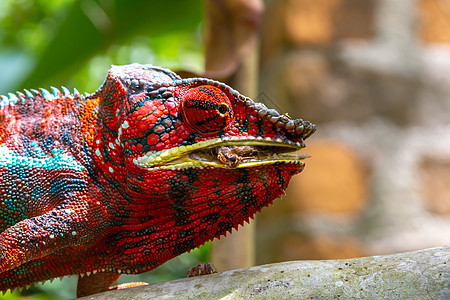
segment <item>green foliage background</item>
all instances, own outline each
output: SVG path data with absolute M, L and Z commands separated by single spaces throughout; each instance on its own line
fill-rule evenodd
M 143 0 L 1 0 L 0 5 L 0 94 L 20 89 L 63 85 L 74 86 L 81 91 L 92 91 L 99 87 L 105 76 L 110 64 L 125 64 L 134 62 L 155 64 L 171 68 L 200 71 L 203 65 L 201 34 L 202 11 L 201 0 L 171 0 L 165 1 Z
M 0 0 L 0 94 L 5 94 L 26 88 L 44 88 L 66 86 L 69 90 L 75 87 L 81 92 L 93 92 L 101 85 L 111 64 L 148 63 L 159 65 L 176 70 L 182 69 L 200 73 L 203 67 L 203 52 L 201 36 L 202 8 L 202 0 L 171 0 L 165 1 L 145 0 Z M 209 254 L 209 244 L 186 254 L 180 256 L 147 274 L 134 276 L 121 275 L 120 282 L 140 281 L 153 282 L 163 281 L 186 277 L 187 270 L 201 261 L 206 261 Z M 30 297 L 34 299 L 66 299 L 75 297 L 76 276 L 29 288 L 22 292 L 7 293 L 3 298 L 8 299 L 22 299 Z

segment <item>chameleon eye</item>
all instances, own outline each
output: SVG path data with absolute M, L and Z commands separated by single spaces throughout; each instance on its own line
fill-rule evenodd
M 233 119 L 233 114 L 231 102 L 227 95 L 220 89 L 214 86 L 208 85 L 201 85 L 187 90 L 182 97 L 182 101 L 181 110 L 184 121 L 193 129 L 201 133 L 215 133 L 222 129 L 226 129 Z

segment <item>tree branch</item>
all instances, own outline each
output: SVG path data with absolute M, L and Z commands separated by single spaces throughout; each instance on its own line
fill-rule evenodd
M 253 298 L 260 299 L 275 298 L 279 299 L 294 298 L 300 298 L 329 299 L 339 297 L 345 298 L 396 299 L 450 299 L 450 246 L 446 246 L 423 250 L 389 255 L 340 260 L 316 261 L 296 261 L 272 264 L 242 269 L 209 275 L 178 280 L 122 290 L 112 291 L 87 297 L 84 299 L 138 299 L 169 298 L 216 299 L 225 297 L 227 299 L 244 299 Z

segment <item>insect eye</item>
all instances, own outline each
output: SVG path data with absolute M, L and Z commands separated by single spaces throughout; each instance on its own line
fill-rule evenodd
M 207 134 L 214 133 L 227 128 L 231 124 L 233 117 L 232 105 L 229 98 L 220 88 L 210 85 L 201 85 L 187 90 L 182 97 L 181 114 L 184 120 L 190 128 L 201 133 Z

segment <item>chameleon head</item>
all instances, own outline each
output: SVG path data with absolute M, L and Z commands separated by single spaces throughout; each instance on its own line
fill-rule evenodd
M 192 82 L 175 88 L 173 92 L 175 105 L 178 109 L 177 115 L 179 127 L 183 129 L 186 139 L 180 141 L 180 145 L 172 147 L 166 147 L 158 151 L 150 151 L 134 159 L 134 163 L 149 170 L 162 169 L 179 170 L 189 168 L 200 168 L 207 167 L 211 168 L 232 169 L 255 167 L 265 165 L 286 163 L 297 164 L 300 168 L 304 168 L 301 160 L 309 156 L 296 152 L 305 146 L 304 139 L 315 131 L 314 125 L 300 120 L 292 120 L 287 115 L 281 116 L 273 109 L 269 110 L 263 104 L 255 103 L 250 99 L 244 97 L 224 84 L 204 79 L 197 79 Z M 153 136 L 155 141 L 161 146 L 165 142 Z M 168 130 L 169 138 L 171 134 L 179 131 Z
M 282 194 L 292 176 L 302 171 L 306 155 L 298 153 L 305 145 L 303 141 L 315 131 L 315 126 L 309 122 L 298 119 L 294 120 L 244 96 L 223 83 L 203 78 L 181 79 L 171 71 L 147 65 L 131 65 L 112 68 L 105 84 L 97 93 L 103 94 L 106 99 L 100 113 L 106 117 L 100 133 L 103 140 L 107 139 L 97 153 L 106 157 L 121 156 L 120 162 L 112 167 L 104 164 L 104 172 L 126 183 L 126 192 L 134 202 L 154 204 L 149 214 L 167 215 L 167 226 L 180 229 L 186 237 L 182 246 L 178 246 L 176 252 L 181 252 L 228 231 L 245 221 Z M 209 234 L 202 236 L 194 233 L 204 223 Z M 114 149 L 108 149 L 108 142 Z

